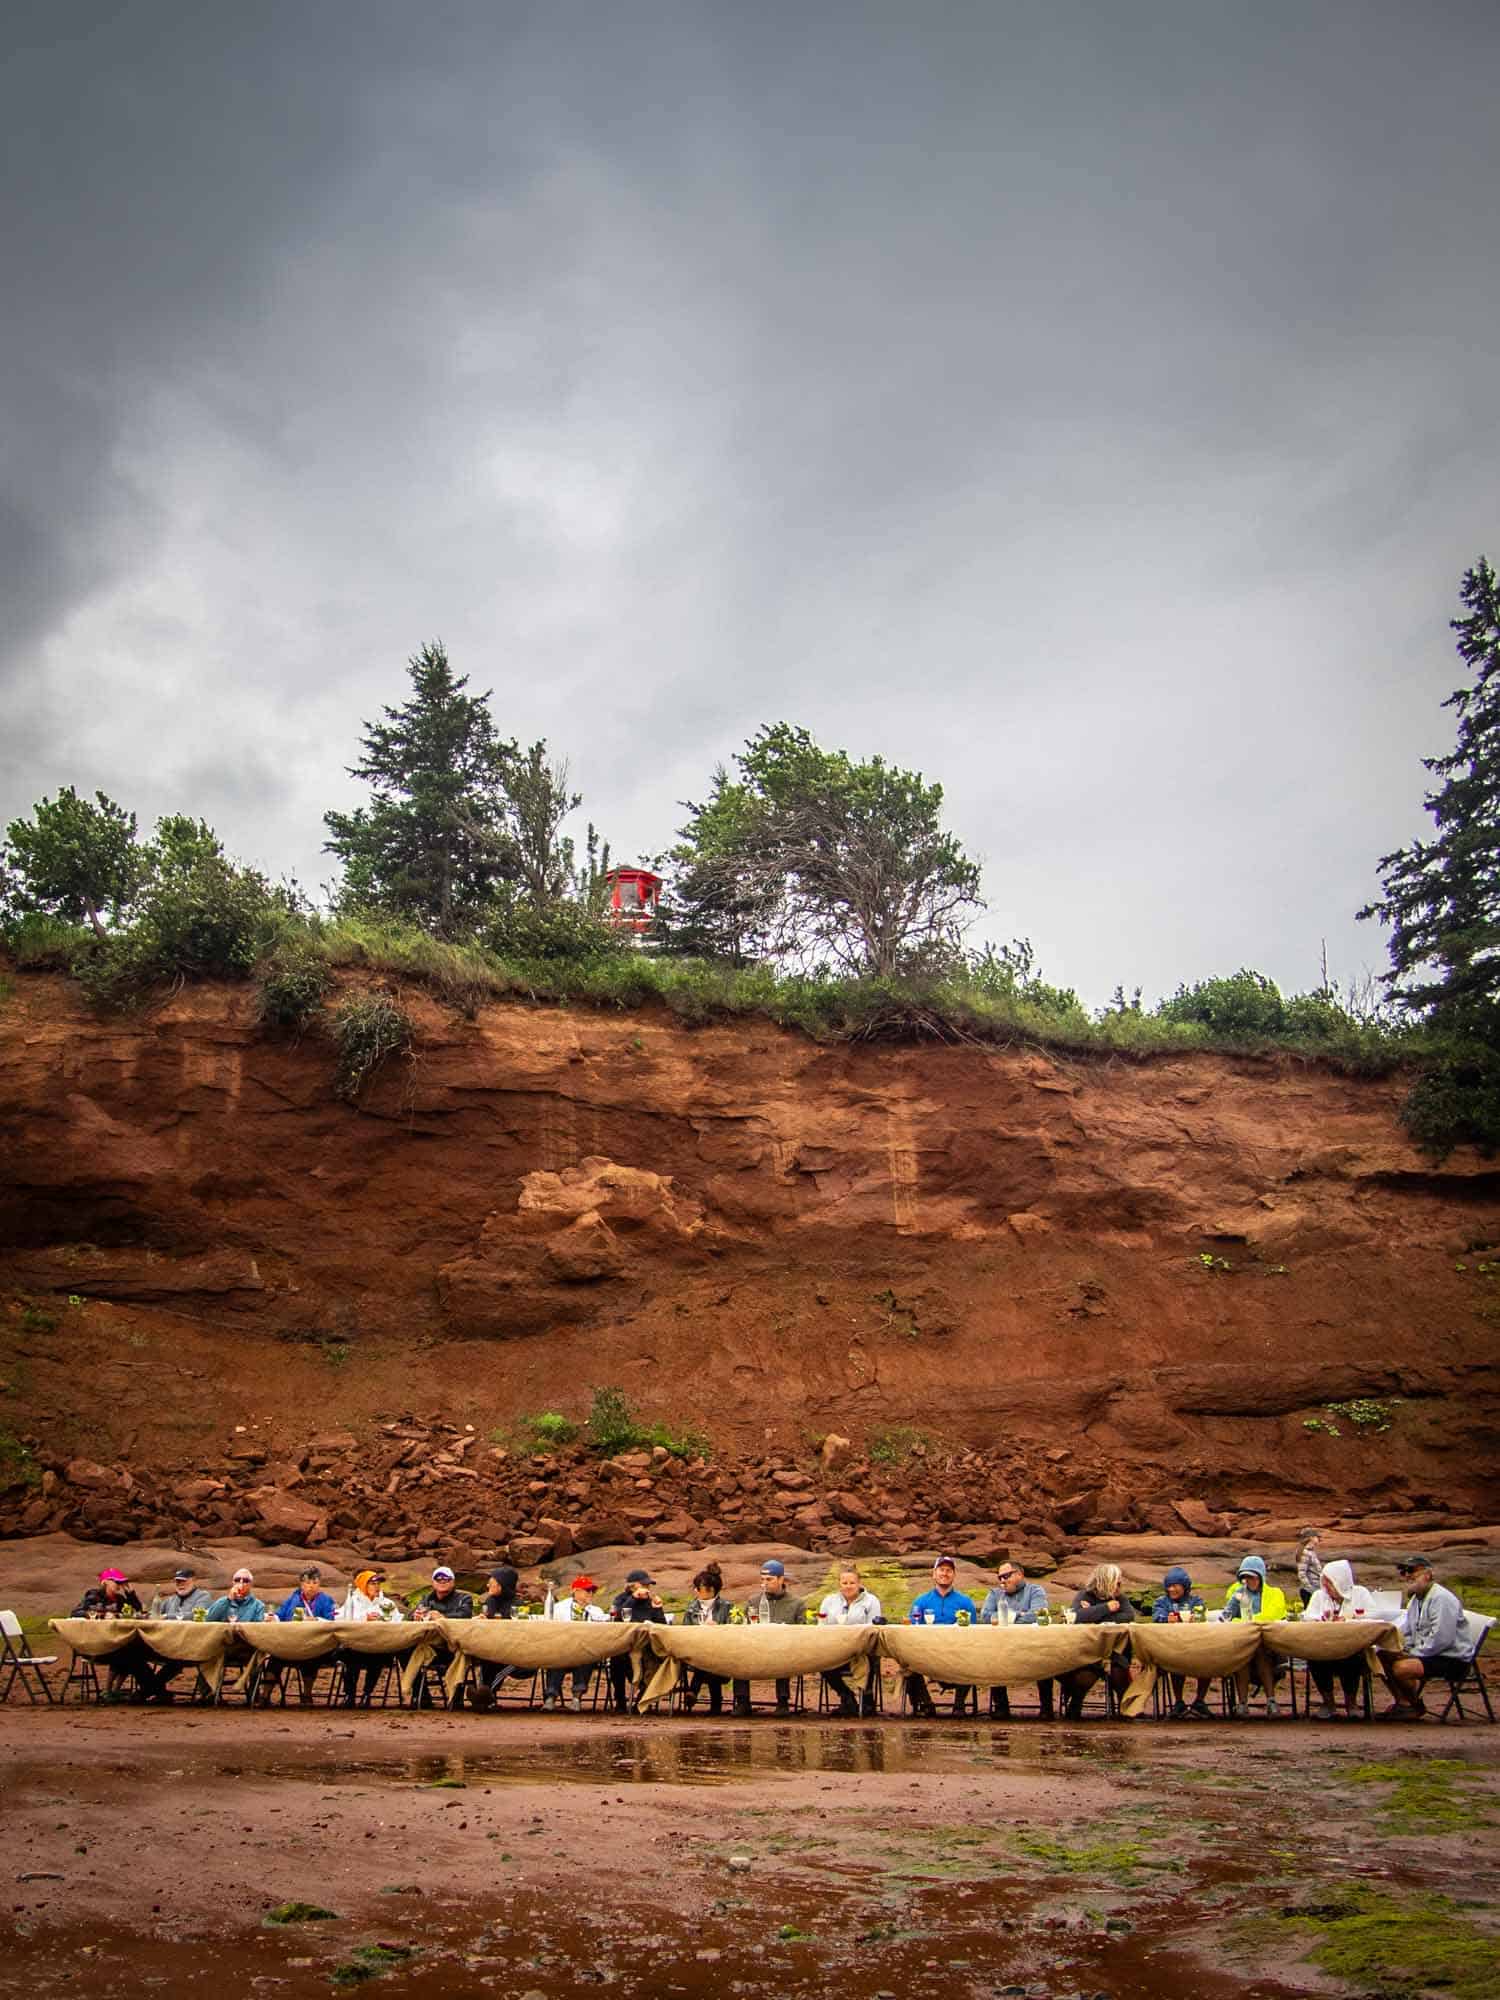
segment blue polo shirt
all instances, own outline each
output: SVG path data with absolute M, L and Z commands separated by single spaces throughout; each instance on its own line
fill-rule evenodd
M 910 1610 L 910 1621 L 914 1624 L 926 1624 L 929 1612 L 935 1624 L 944 1625 L 956 1624 L 959 1612 L 967 1612 L 972 1619 L 976 1614 L 976 1608 L 970 1597 L 954 1588 L 944 1593 L 934 1587 L 914 1600 Z

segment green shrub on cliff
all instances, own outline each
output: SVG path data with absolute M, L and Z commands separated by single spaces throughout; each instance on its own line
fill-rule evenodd
M 601 1387 L 594 1390 L 591 1412 L 586 1425 L 587 1440 L 601 1455 L 610 1456 L 632 1449 L 661 1447 L 673 1456 L 688 1459 L 710 1456 L 713 1444 L 706 1434 L 691 1428 L 676 1430 L 662 1422 L 644 1423 L 634 1413 L 622 1391 L 615 1387 Z
M 334 1095 L 346 1101 L 355 1102 L 364 1086 L 390 1056 L 409 1050 L 415 1034 L 410 1019 L 389 997 L 376 993 L 355 993 L 345 998 L 334 1012 L 332 1030 L 338 1053 L 333 1085 Z
M 274 954 L 261 971 L 258 993 L 258 1012 L 261 1022 L 300 1033 L 318 1016 L 334 975 L 326 960 L 307 948 L 290 945 Z

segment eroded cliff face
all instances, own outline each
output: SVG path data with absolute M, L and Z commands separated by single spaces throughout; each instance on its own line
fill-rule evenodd
M 586 1412 L 591 1386 L 617 1382 L 647 1414 L 694 1421 L 727 1447 L 792 1449 L 831 1429 L 855 1440 L 903 1424 L 1089 1502 L 1101 1521 L 1186 1493 L 1231 1512 L 1349 1503 L 1484 1510 L 1497 1466 L 1495 1320 L 1478 1245 L 1500 1242 L 1500 1171 L 1464 1152 L 1436 1169 L 1407 1143 L 1394 1115 L 1402 1083 L 1344 1078 L 1304 1064 L 1195 1057 L 1137 1065 L 979 1048 L 821 1047 L 758 1022 L 688 1031 L 661 1017 L 495 1006 L 469 1022 L 410 992 L 420 1045 L 377 1077 L 357 1109 L 334 1100 L 327 1043 L 267 1038 L 244 988 L 192 987 L 137 1019 L 99 1020 L 63 981 L 19 979 L 0 1013 L 1 1278 L 10 1295 L 7 1426 L 89 1450 L 181 1464 L 236 1423 L 317 1429 L 421 1410 L 487 1430 L 527 1410 Z M 1308 1431 L 1330 1401 L 1397 1400 L 1388 1430 Z M 55 1332 L 21 1332 L 23 1298 L 61 1315 Z M 128 1374 L 132 1345 L 161 1368 Z

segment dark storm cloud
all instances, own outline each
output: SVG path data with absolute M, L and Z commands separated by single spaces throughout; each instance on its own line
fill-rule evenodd
M 358 795 L 344 775 L 362 720 L 401 696 L 404 658 L 437 633 L 513 733 L 551 737 L 620 850 L 658 848 L 713 766 L 762 721 L 782 715 L 943 778 L 957 828 L 986 859 L 992 933 L 1031 932 L 1049 969 L 1101 1000 L 1118 977 L 1160 988 L 1245 961 L 1306 985 L 1326 936 L 1338 970 L 1380 959 L 1381 939 L 1351 925 L 1379 853 L 1417 829 L 1421 750 L 1442 747 L 1453 667 L 1445 627 L 1462 567 L 1496 542 L 1494 10 L 1487 6 L 1210 9 L 1154 7 L 395 7 L 207 9 L 145 5 L 8 15 L 4 473 L 1 814 L 64 782 L 103 786 L 143 812 L 201 812 L 262 865 L 321 881 L 321 812 Z

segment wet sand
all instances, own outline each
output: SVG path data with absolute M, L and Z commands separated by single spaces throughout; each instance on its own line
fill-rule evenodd
M 1272 1953 L 1237 1942 L 1236 1926 L 1363 1879 L 1389 1892 L 1500 1901 L 1494 1733 L 1477 1726 L 1135 1724 L 727 1722 L 326 1710 L 0 1710 L 4 1845 L 0 1994 L 194 1994 L 214 1976 L 293 2000 L 377 1982 L 382 2000 L 494 1992 L 543 2000 L 605 1986 L 625 1995 L 967 1996 L 1011 1993 L 1130 2000 L 1266 2000 L 1306 1992 L 1364 1993 L 1297 1963 L 1306 1942 L 1292 1931 Z M 1396 1787 L 1362 1772 L 1427 1767 L 1462 1804 L 1459 1824 L 1425 1828 L 1392 1807 Z M 336 1914 L 277 1928 L 268 1915 L 295 1900 Z

